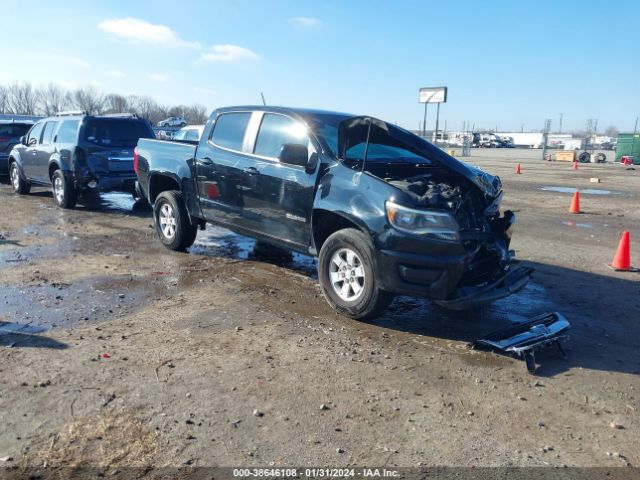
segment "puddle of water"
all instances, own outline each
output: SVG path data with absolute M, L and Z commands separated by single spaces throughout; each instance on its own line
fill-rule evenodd
M 562 221 L 561 223 L 564 225 L 571 227 L 582 228 L 591 228 L 595 227 L 592 224 L 575 222 L 573 221 Z
M 150 216 L 152 211 L 150 206 L 146 203 L 134 199 L 130 193 L 118 192 L 107 192 L 105 193 L 89 193 L 84 195 L 79 201 L 79 205 L 89 210 L 94 210 L 110 212 L 117 212 L 140 216 Z
M 69 284 L 43 283 L 38 285 L 23 287 L 3 287 L 0 296 L 0 333 L 2 324 L 21 325 L 30 328 L 48 329 L 58 327 L 68 327 L 79 322 L 102 320 L 131 313 L 143 304 L 141 287 L 128 277 L 121 279 L 88 278 Z
M 607 190 L 597 189 L 581 189 L 569 187 L 546 186 L 541 188 L 541 190 L 546 191 L 556 192 L 563 193 L 568 193 L 572 194 L 578 191 L 582 194 L 601 195 L 615 195 L 619 192 L 612 192 Z
M 6 322 L 0 321 L 0 334 L 14 333 L 27 334 L 34 334 L 41 333 L 47 330 L 45 327 L 28 324 L 15 323 L 11 322 Z
M 268 262 L 302 272 L 311 277 L 317 278 L 317 266 L 315 258 L 297 253 L 284 251 L 271 246 L 258 242 L 254 239 L 237 234 L 227 229 L 208 224 L 205 231 L 199 232 L 195 243 L 189 250 L 190 254 L 230 258 L 245 260 L 255 260 Z

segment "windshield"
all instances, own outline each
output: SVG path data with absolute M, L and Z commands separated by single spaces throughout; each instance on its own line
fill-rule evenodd
M 136 145 L 139 138 L 155 138 L 153 132 L 145 122 L 140 120 L 107 119 L 99 118 L 92 118 L 87 120 L 84 129 L 84 139 L 94 144 L 102 146 L 125 147 L 132 147 Z
M 315 114 L 309 120 L 310 127 L 319 139 L 323 141 L 334 155 L 355 168 L 362 165 L 366 155 L 366 163 L 416 163 L 429 164 L 433 163 L 433 147 L 415 135 L 391 124 L 367 117 L 356 117 L 338 114 Z M 369 143 L 367 148 L 367 134 L 369 138 Z M 369 133 L 369 122 L 371 122 L 371 129 Z

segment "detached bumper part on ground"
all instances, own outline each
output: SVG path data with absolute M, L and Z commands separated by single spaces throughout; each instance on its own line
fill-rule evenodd
M 562 314 L 556 312 L 541 315 L 527 321 L 514 325 L 503 330 L 491 333 L 484 338 L 477 340 L 471 344 L 471 348 L 485 347 L 495 349 L 524 359 L 529 372 L 534 373 L 536 368 L 534 352 L 550 345 L 556 345 L 564 355 L 560 342 L 568 337 L 568 331 L 572 326 Z

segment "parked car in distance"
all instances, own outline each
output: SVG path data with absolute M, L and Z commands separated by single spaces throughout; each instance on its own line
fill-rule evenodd
M 187 125 L 186 120 L 181 116 L 175 116 L 173 117 L 169 117 L 157 123 L 157 127 L 179 127 L 181 128 Z
M 141 193 L 153 205 L 155 226 L 160 240 L 168 249 L 184 250 L 193 244 L 198 230 L 210 222 L 279 247 L 318 257 L 319 280 L 326 300 L 338 311 L 354 318 L 371 318 L 381 314 L 396 294 L 428 297 L 448 309 L 466 309 L 501 298 L 521 290 L 529 280 L 531 268 L 511 266 L 510 234 L 515 215 L 507 210 L 502 217 L 499 208 L 503 195 L 500 179 L 459 161 L 427 141 L 399 127 L 371 117 L 283 107 L 254 106 L 217 109 L 210 116 L 199 144 L 141 139 L 136 149 L 134 163 Z
M 29 129 L 33 126 L 33 122 L 15 122 L 4 122 L 0 123 L 0 175 L 8 175 L 9 171 L 9 165 L 8 161 L 10 152 L 16 144 L 20 143 L 20 138 L 27 133 Z
M 600 148 L 603 150 L 616 150 L 617 144 L 617 142 L 615 141 L 611 141 L 609 142 L 605 142 L 600 145 Z
M 81 113 L 60 115 L 43 119 L 35 123 L 9 154 L 9 170 L 11 183 L 18 194 L 28 194 L 32 185 L 52 186 L 54 199 L 61 208 L 74 208 L 79 192 L 88 189 L 103 191 L 123 191 L 135 194 L 135 183 L 136 177 L 133 166 L 133 150 L 140 138 L 154 138 L 152 127 L 148 121 L 129 114 L 96 116 L 90 116 Z
M 194 125 L 188 126 L 182 128 L 178 131 L 173 134 L 172 140 L 194 141 L 197 142 L 199 141 L 202 135 L 204 129 L 204 125 Z

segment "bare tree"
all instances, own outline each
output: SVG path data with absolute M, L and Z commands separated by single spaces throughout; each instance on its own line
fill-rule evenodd
M 186 122 L 193 125 L 205 123 L 208 117 L 206 107 L 198 104 L 194 104 L 186 108 L 185 113 L 184 111 Z
M 46 88 L 39 91 L 40 109 L 45 116 L 50 116 L 54 115 L 58 112 L 63 111 L 70 103 L 70 98 L 68 93 L 57 85 L 51 82 Z
M 143 96 L 131 95 L 128 99 L 132 109 L 134 113 L 141 117 L 146 118 L 153 122 L 159 121 L 161 119 L 156 119 L 158 115 L 157 113 L 158 107 L 157 103 L 152 98 L 147 96 Z
M 7 110 L 7 105 L 8 95 L 6 86 L 0 85 L 0 113 L 5 113 Z
M 108 94 L 105 98 L 105 105 L 107 113 L 135 113 L 130 111 L 131 109 L 128 99 L 125 96 L 117 94 Z
M 86 112 L 91 115 L 99 114 L 103 112 L 105 103 L 105 98 L 94 86 L 88 86 L 76 89 L 71 95 L 72 100 L 75 107 Z
M 12 114 L 35 115 L 38 102 L 38 93 L 29 82 L 24 82 L 22 83 L 12 83 L 7 89 L 7 112 Z

